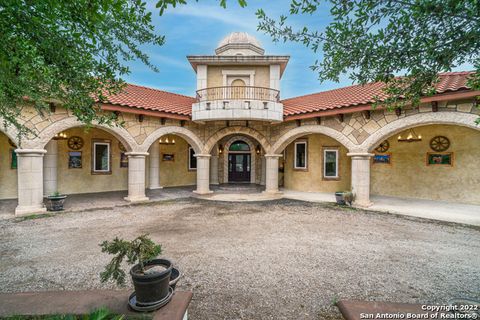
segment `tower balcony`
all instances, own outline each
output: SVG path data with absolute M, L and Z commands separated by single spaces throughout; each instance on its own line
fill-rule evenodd
M 192 106 L 192 120 L 201 122 L 205 121 L 226 120 L 255 120 L 273 122 L 278 122 L 283 121 L 283 105 L 280 101 L 280 93 L 278 90 L 264 87 L 244 86 L 224 86 L 220 87 L 214 87 L 202 89 L 197 91 L 196 101 Z

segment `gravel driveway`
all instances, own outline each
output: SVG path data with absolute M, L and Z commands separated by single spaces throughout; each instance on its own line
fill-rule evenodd
M 21 221 L 12 219 L 0 221 L 0 292 L 58 289 L 88 289 L 114 286 L 99 283 L 99 273 L 110 257 L 101 253 L 98 244 L 103 240 L 117 236 L 131 238 L 147 232 L 163 246 L 164 255 L 174 260 L 185 275 L 180 281 L 180 289 L 194 290 L 194 297 L 189 312 L 191 319 L 340 319 L 332 303 L 339 299 L 359 299 L 442 303 L 453 297 L 467 297 L 480 299 L 480 229 L 358 210 L 336 208 L 331 205 L 315 204 L 285 200 L 257 203 L 227 203 L 211 202 L 194 199 L 184 199 L 161 203 L 64 214 L 38 219 Z

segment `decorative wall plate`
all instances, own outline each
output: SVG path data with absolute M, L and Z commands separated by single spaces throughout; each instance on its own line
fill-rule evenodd
M 67 144 L 68 142 L 68 147 L 73 150 L 81 150 L 84 145 L 84 141 L 81 137 L 77 136 L 73 136 L 69 138 Z
M 384 152 L 388 151 L 390 146 L 388 141 L 386 140 L 384 140 L 375 150 L 380 153 L 384 153 Z
M 430 140 L 430 145 L 431 149 L 435 151 L 440 152 L 446 151 L 449 147 L 450 146 L 450 142 L 448 138 L 444 136 L 436 136 Z

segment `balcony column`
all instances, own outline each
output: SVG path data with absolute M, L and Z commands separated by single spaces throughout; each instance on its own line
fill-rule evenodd
M 209 189 L 210 175 L 209 171 L 210 167 L 210 160 L 211 154 L 196 154 L 195 156 L 197 159 L 197 188 L 194 192 L 198 194 L 208 194 L 213 192 Z
M 46 153 L 43 160 L 43 165 L 44 183 L 43 181 L 44 189 L 44 195 L 47 196 L 52 194 L 58 190 L 57 181 L 57 174 L 58 168 L 57 164 L 58 160 L 58 140 L 51 139 L 47 144 L 45 148 L 46 149 Z
M 151 146 L 149 152 L 150 161 L 149 164 L 150 164 L 149 171 L 149 189 L 160 189 L 162 188 L 160 184 L 160 147 L 158 141 L 155 141 Z
M 372 205 L 372 202 L 370 200 L 370 158 L 374 155 L 366 152 L 364 153 L 347 153 L 347 156 L 350 156 L 352 160 L 351 173 L 351 182 L 352 192 L 354 196 L 354 204 L 361 207 L 367 207 Z
M 130 202 L 139 202 L 149 200 L 149 199 L 145 194 L 145 163 L 146 157 L 150 154 L 146 152 L 127 152 L 126 154 L 128 157 L 128 196 L 124 198 L 126 200 Z
M 43 149 L 15 149 L 18 161 L 17 163 L 18 189 L 18 205 L 15 211 L 15 215 L 22 215 L 46 212 L 43 202 L 43 159 L 44 155 L 47 151 Z
M 278 178 L 279 158 L 283 155 L 279 154 L 265 154 L 266 164 L 266 177 L 265 182 L 266 186 L 265 193 L 279 193 L 278 184 Z

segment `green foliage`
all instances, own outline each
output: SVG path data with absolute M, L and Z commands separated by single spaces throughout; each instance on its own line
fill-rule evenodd
M 9 320 L 122 320 L 125 318 L 124 315 L 118 315 L 113 313 L 106 308 L 102 307 L 93 311 L 89 314 L 80 316 L 76 315 L 53 315 L 31 316 L 23 316 L 19 315 L 3 318 Z
M 115 116 L 110 113 L 98 114 L 99 106 L 95 104 L 96 97 L 103 102 L 105 95 L 118 92 L 124 84 L 120 78 L 130 72 L 125 62 L 133 60 L 140 60 L 152 69 L 157 70 L 150 62 L 147 55 L 140 50 L 140 45 L 163 45 L 164 37 L 155 34 L 151 18 L 151 13 L 147 11 L 146 4 L 140 0 L 81 0 L 69 1 L 47 0 L 3 0 L 0 4 L 0 69 L 0 113 L 4 124 L 16 126 L 22 137 L 29 130 L 17 120 L 23 106 L 28 103 L 34 105 L 41 115 L 49 112 L 49 103 L 54 102 L 63 106 L 81 121 L 89 126 L 94 120 L 100 123 L 115 124 Z
M 111 279 L 115 280 L 118 285 L 123 286 L 125 285 L 125 280 L 126 274 L 121 265 L 124 259 L 127 258 L 127 264 L 134 264 L 138 263 L 142 272 L 145 272 L 144 266 L 145 262 L 154 258 L 161 254 L 161 246 L 156 244 L 146 235 L 142 235 L 131 241 L 126 241 L 117 237 L 112 241 L 105 241 L 100 244 L 102 251 L 114 255 L 111 261 L 107 265 L 101 275 L 101 281 L 105 282 Z
M 158 0 L 157 5 L 156 3 L 156 8 L 159 8 L 159 14 L 162 15 L 168 8 L 170 6 L 174 8 L 178 5 L 185 5 L 187 4 L 187 0 Z M 242 8 L 247 6 L 247 0 L 237 0 L 238 3 Z M 218 0 L 220 6 L 224 8 L 226 8 L 227 4 L 227 0 Z M 194 0 L 197 2 L 200 0 Z
M 320 15 L 328 9 L 333 20 L 324 30 L 313 30 L 307 26 L 295 29 L 287 24 L 287 16 L 282 16 L 277 20 L 271 18 L 262 10 L 256 11 L 260 22 L 258 28 L 273 37 L 274 41 L 291 41 L 301 43 L 316 52 L 322 51 L 322 59 L 316 61 L 311 68 L 318 73 L 321 81 L 329 80 L 338 81 L 342 75 L 347 74 L 353 82 L 362 83 L 381 81 L 387 84 L 385 89 L 386 99 L 376 99 L 390 109 L 418 103 L 421 96 L 433 94 L 438 72 L 451 71 L 454 67 L 464 64 L 473 64 L 477 73 L 469 79 L 469 86 L 474 90 L 480 90 L 480 2 L 475 0 L 355 0 L 351 1 L 339 0 L 322 1 L 318 0 L 292 0 L 289 15 Z

